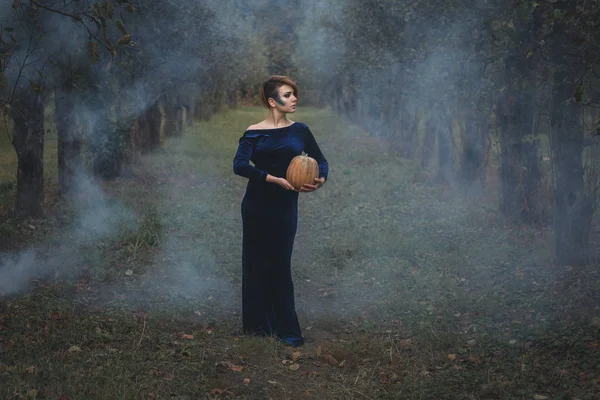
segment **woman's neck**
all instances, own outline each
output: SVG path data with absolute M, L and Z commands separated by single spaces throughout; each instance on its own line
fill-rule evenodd
M 280 112 L 276 110 L 270 110 L 268 115 L 265 121 L 267 124 L 272 125 L 275 127 L 280 127 L 289 125 L 290 121 L 287 118 L 287 114 L 285 113 Z

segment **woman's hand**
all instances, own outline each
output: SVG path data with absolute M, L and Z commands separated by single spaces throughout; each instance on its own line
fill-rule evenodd
M 267 174 L 267 182 L 274 183 L 282 187 L 283 189 L 288 190 L 294 190 L 295 192 L 295 188 L 284 178 L 276 177 L 269 174 L 268 176 Z
M 322 186 L 325 182 L 325 178 L 314 178 L 315 184 L 305 184 L 301 187 L 300 192 L 311 192 L 316 190 Z

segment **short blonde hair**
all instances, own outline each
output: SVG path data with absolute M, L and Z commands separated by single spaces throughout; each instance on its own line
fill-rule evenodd
M 278 89 L 284 85 L 288 85 L 293 88 L 294 97 L 298 98 L 298 88 L 295 82 L 286 76 L 277 75 L 273 75 L 268 78 L 261 86 L 261 99 L 265 107 L 269 108 L 268 98 L 276 98 L 278 95 Z

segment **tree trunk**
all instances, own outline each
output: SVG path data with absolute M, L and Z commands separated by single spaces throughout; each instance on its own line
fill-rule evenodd
M 414 143 L 418 142 L 418 115 L 413 106 L 411 109 L 407 109 L 408 105 L 403 102 L 401 103 L 399 130 L 399 134 L 396 139 L 396 146 L 399 146 L 399 150 L 402 156 L 408 158 L 412 158 L 414 155 L 415 147 Z
M 116 178 L 121 175 L 123 164 L 123 153 L 124 153 L 122 133 L 115 124 L 111 123 L 110 116 L 109 104 L 99 104 L 96 111 L 98 117 L 94 126 L 92 146 L 93 150 L 93 171 L 94 175 L 103 179 L 108 180 Z
M 160 129 L 162 116 L 158 102 L 156 102 L 149 107 L 140 115 L 138 117 L 134 126 L 134 140 L 136 147 L 140 150 L 142 154 L 158 149 L 160 146 Z
M 196 99 L 192 97 L 190 97 L 187 102 L 186 107 L 186 123 L 188 127 L 192 127 L 196 113 L 195 107 L 196 105 Z
M 420 164 L 423 169 L 427 169 L 429 167 L 432 158 L 434 154 L 435 144 L 437 133 L 436 128 L 438 128 L 436 123 L 435 123 L 430 115 L 426 115 L 425 131 L 423 140 L 423 144 L 421 148 L 420 160 Z
M 179 127 L 179 122 L 180 116 L 176 107 L 168 103 L 164 105 L 166 117 L 165 128 L 165 136 L 180 136 L 181 132 L 182 132 Z
M 501 128 L 501 182 L 502 188 L 501 211 L 508 218 L 518 222 L 531 223 L 536 219 L 534 211 L 538 210 L 538 201 L 539 169 L 537 155 L 537 142 L 531 139 L 533 124 L 532 94 L 525 89 L 519 92 L 515 91 L 509 93 L 502 99 L 498 108 L 498 115 Z
M 465 187 L 472 187 L 482 180 L 484 169 L 486 145 L 487 139 L 487 131 L 483 128 L 486 126 L 482 122 L 482 118 L 478 116 L 466 117 L 466 119 L 460 170 L 460 175 L 462 182 Z
M 161 143 L 160 141 L 161 137 L 160 135 L 162 119 L 162 114 L 160 110 L 159 102 L 156 102 L 148 109 L 146 111 L 147 116 L 146 117 L 149 124 L 148 127 L 148 150 L 154 150 L 159 148 Z
M 589 238 L 592 216 L 594 212 L 592 201 L 587 196 L 583 180 L 584 172 L 582 157 L 584 138 L 584 130 L 582 125 L 580 105 L 576 103 L 573 97 L 574 88 L 570 84 L 566 83 L 564 74 L 558 74 L 553 92 L 553 106 L 551 115 L 552 141 L 556 174 L 555 209 L 555 217 L 554 222 L 556 257 L 559 264 L 564 265 L 582 265 L 587 262 L 589 254 Z
M 66 82 L 63 86 L 62 90 L 58 91 L 55 96 L 55 121 L 57 129 L 58 155 L 58 176 L 60 193 L 64 196 L 72 193 L 75 188 L 77 176 L 83 169 L 83 159 L 81 154 L 82 142 L 82 131 L 77 126 L 75 106 L 75 99 L 72 92 L 72 86 L 71 82 Z
M 44 175 L 43 162 L 44 140 L 44 109 L 42 99 L 40 95 L 27 91 L 28 96 L 21 100 L 15 101 L 13 112 L 14 132 L 12 143 L 16 151 L 18 160 L 17 183 L 16 212 L 18 217 L 41 217 L 44 213 Z
M 454 157 L 452 139 L 452 121 L 448 115 L 445 115 L 443 120 L 439 122 L 439 126 L 437 130 L 438 150 L 438 158 L 439 162 L 438 167 L 438 181 L 441 183 L 448 183 L 452 180 L 454 172 Z

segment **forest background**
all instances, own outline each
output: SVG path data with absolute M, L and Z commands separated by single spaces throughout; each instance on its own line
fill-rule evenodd
M 600 1 L 400 1 L 388 0 L 302 1 L 244 0 L 182 2 L 147 0 L 87 1 L 13 0 L 0 7 L 0 100 L 3 116 L 0 145 L 0 292 L 6 296 L 0 309 L 0 343 L 13 360 L 0 365 L 0 371 L 11 379 L 12 398 L 41 396 L 128 396 L 126 383 L 109 388 L 103 380 L 87 386 L 74 379 L 64 386 L 49 384 L 48 371 L 64 353 L 61 335 L 72 332 L 68 355 L 82 351 L 80 331 L 94 330 L 105 347 L 144 325 L 129 352 L 136 358 L 153 312 L 161 322 L 168 304 L 182 310 L 192 306 L 197 322 L 182 314 L 181 319 L 204 335 L 192 349 L 181 350 L 181 324 L 175 342 L 177 358 L 210 347 L 213 365 L 248 375 L 238 382 L 212 370 L 191 389 L 186 373 L 151 367 L 173 393 L 198 393 L 219 398 L 254 395 L 252 360 L 261 360 L 262 345 L 223 350 L 226 334 L 206 343 L 206 333 L 228 325 L 216 311 L 234 312 L 238 241 L 236 220 L 222 222 L 236 213 L 243 182 L 222 176 L 244 128 L 260 117 L 259 84 L 270 74 L 290 75 L 301 87 L 302 117 L 318 127 L 333 173 L 325 191 L 306 200 L 306 212 L 329 204 L 329 212 L 303 218 L 307 231 L 299 236 L 301 257 L 296 278 L 312 283 L 301 301 L 306 317 L 318 315 L 314 336 L 319 345 L 312 353 L 284 355 L 282 384 L 262 383 L 268 396 L 340 398 L 446 398 L 592 398 L 598 389 L 600 365 L 593 360 L 599 349 L 598 240 L 600 97 Z M 33 355 L 21 334 L 33 325 L 54 338 L 51 347 L 37 339 L 37 351 L 47 354 L 45 366 L 23 362 Z M 124 332 L 109 330 L 89 315 L 91 307 L 102 315 L 117 303 Z M 152 309 L 157 286 L 185 294 L 185 300 L 163 299 L 165 310 Z M 208 290 L 222 290 L 224 310 L 191 299 Z M 180 263 L 175 286 L 157 284 L 175 258 Z M 302 387 L 289 365 L 337 367 L 301 376 Z M 126 301 L 136 277 L 153 289 Z M 159 386 L 138 387 L 141 397 L 164 396 Z M 345 309 L 334 316 L 325 313 L 330 301 Z M 88 368 L 78 360 L 60 374 Z M 414 350 L 417 341 L 431 350 L 430 357 Z M 356 297 L 368 287 L 376 292 L 373 298 Z M 75 311 L 87 316 L 77 322 L 66 322 Z M 359 341 L 347 332 L 364 332 Z M 195 373 L 211 366 L 203 360 Z M 393 352 L 404 353 L 395 365 Z M 276 359 L 284 352 L 274 344 Z M 86 339 L 89 352 L 96 339 Z

